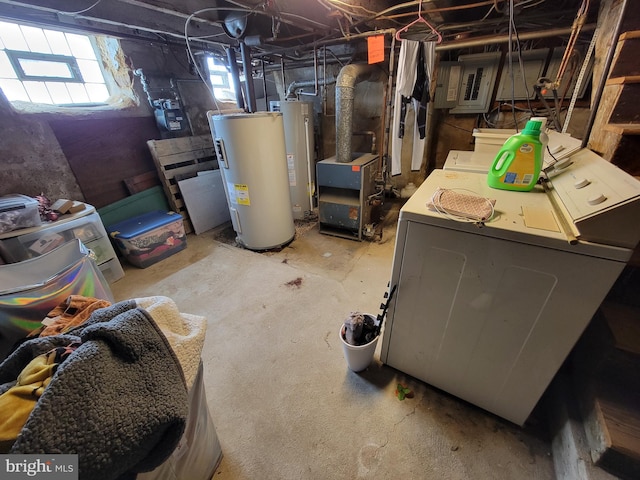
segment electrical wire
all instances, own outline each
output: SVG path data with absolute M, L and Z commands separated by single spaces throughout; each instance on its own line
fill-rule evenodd
M 516 25 L 514 15 L 514 0 L 509 0 L 509 12 L 508 54 L 508 62 L 511 81 L 511 107 L 513 118 L 513 125 L 518 132 L 519 130 L 519 122 L 516 114 L 515 97 L 515 73 L 513 69 L 513 50 L 514 34 L 517 51 L 519 68 L 521 72 L 526 95 L 527 104 L 532 116 L 535 116 L 530 100 L 530 95 L 524 72 L 524 62 L 522 56 L 522 47 Z M 519 7 L 531 3 L 536 0 L 526 0 L 518 4 Z M 497 10 L 497 2 L 493 7 Z M 488 123 L 487 119 L 485 114 L 485 121 Z M 542 0 L 535 5 L 545 1 Z M 484 18 L 488 16 L 487 14 Z
M 257 10 L 258 6 L 254 7 L 256 8 L 250 10 L 230 8 L 210 7 L 198 10 L 189 15 L 185 21 L 184 28 L 184 35 L 188 54 L 191 61 L 192 62 L 197 73 L 200 78 L 206 86 L 213 100 L 217 110 L 221 111 L 220 107 L 213 91 L 213 89 L 209 88 L 209 84 L 203 74 L 194 55 L 189 41 L 190 39 L 188 32 L 189 24 L 194 17 L 208 11 L 237 11 L 246 12 L 245 18 L 254 13 L 263 13 Z
M 337 6 L 339 5 L 350 8 L 361 10 L 370 15 L 375 15 L 376 12 L 367 9 L 363 6 L 359 5 L 353 5 L 348 3 L 341 0 L 327 0 L 327 3 L 331 4 L 335 8 L 342 11 L 348 10 Z M 325 3 L 324 1 L 320 0 L 320 3 Z M 347 12 L 351 14 L 353 12 Z
M 84 9 L 77 11 L 71 12 L 58 10 L 57 12 L 61 14 L 68 15 L 78 15 L 86 12 L 92 9 L 98 5 L 103 0 L 98 0 L 90 6 Z
M 552 165 L 558 162 L 558 160 L 553 154 L 548 144 L 546 146 L 547 153 L 551 156 L 554 161 L 551 165 Z
M 416 0 L 394 5 L 378 12 L 368 17 L 364 17 L 352 24 L 352 28 L 356 28 L 360 25 L 380 19 L 390 20 L 395 21 L 396 18 L 411 16 L 415 16 L 415 12 L 405 13 L 394 16 L 389 16 L 390 13 L 411 7 L 416 7 L 420 5 L 420 0 Z M 436 13 L 446 11 L 464 10 L 479 7 L 491 5 L 494 3 L 494 0 L 485 0 L 470 4 L 469 4 L 435 8 L 428 10 L 428 13 Z M 331 38 L 331 35 L 325 35 L 311 43 L 307 44 L 308 46 L 315 45 Z M 327 7 L 323 3 L 319 2 L 324 6 Z M 503 2 L 508 0 L 499 0 Z M 283 41 L 290 39 L 281 39 Z
M 221 111 L 220 107 L 213 91 L 209 86 L 200 68 L 191 48 L 189 40 L 188 29 L 191 19 L 200 14 L 205 12 L 214 10 L 215 11 L 222 10 L 217 7 L 211 7 L 209 8 L 201 9 L 189 15 L 185 21 L 184 28 L 184 35 L 188 54 L 193 65 L 200 78 L 206 86 L 213 100 L 217 110 Z
M 484 225 L 484 223 L 491 220 L 495 214 L 495 210 L 494 201 L 488 198 L 483 197 L 476 192 L 463 188 L 458 188 L 444 189 L 438 188 L 432 196 L 429 203 L 427 203 L 427 207 L 448 219 L 463 223 L 473 223 L 480 226 Z M 462 215 L 446 207 L 442 204 L 442 195 L 447 192 L 451 192 L 455 193 L 466 192 L 467 196 L 469 194 L 479 200 L 484 200 L 486 203 L 490 213 L 486 217 L 478 218 L 470 213 L 469 216 Z
M 483 114 L 483 118 L 487 126 L 491 128 L 509 128 L 514 127 L 515 129 L 516 123 L 511 122 L 507 123 L 503 122 L 499 124 L 491 121 L 487 118 L 487 114 Z M 531 114 L 527 111 L 525 115 L 520 115 L 519 123 L 523 120 L 525 121 L 530 118 Z
M 531 111 L 533 117 L 533 111 L 532 106 L 530 100 L 530 94 L 526 79 L 524 63 L 522 56 L 522 47 L 519 36 L 516 26 L 515 21 L 513 21 L 513 30 L 515 34 L 518 56 L 518 61 L 526 94 L 526 99 L 529 110 Z M 516 131 L 517 129 L 517 123 L 516 125 Z M 513 83 L 513 76 L 512 81 Z
M 511 79 L 511 105 L 516 131 L 518 131 L 518 125 L 517 118 L 515 112 L 515 73 L 513 70 L 512 47 L 513 49 L 513 27 L 514 23 L 513 19 L 514 9 L 514 0 L 509 0 L 509 16 L 508 39 L 508 61 Z
M 496 6 L 492 5 L 487 13 L 482 17 L 481 22 L 486 20 L 489 16 L 495 9 L 495 7 Z
M 213 8 L 217 8 L 224 11 L 250 11 L 254 13 L 265 15 L 270 17 L 274 14 L 258 9 L 265 6 L 267 2 L 260 3 L 251 7 L 248 6 L 243 3 L 236 0 L 226 0 L 227 2 L 240 7 L 239 9 L 219 7 L 210 7 Z M 297 25 L 290 20 L 285 21 L 283 17 L 289 17 L 295 19 L 303 20 L 308 23 L 324 29 L 330 29 L 330 26 L 300 15 L 289 13 L 280 13 L 275 2 L 276 9 L 279 13 L 282 21 L 286 23 Z
M 545 2 L 547 0 L 538 0 L 538 2 L 536 3 L 526 5 L 522 7 L 523 9 L 530 8 L 534 7 L 541 4 Z

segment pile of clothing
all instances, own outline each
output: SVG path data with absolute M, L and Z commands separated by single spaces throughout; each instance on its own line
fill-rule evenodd
M 179 443 L 184 431 L 189 411 L 188 392 L 197 375 L 206 326 L 205 318 L 180 313 L 173 301 L 165 297 L 151 297 L 112 304 L 104 300 L 73 295 L 46 316 L 42 327 L 25 339 L 0 365 L 0 453 L 41 454 L 78 454 L 80 477 L 100 480 L 135 478 L 138 472 L 151 471 L 167 459 Z

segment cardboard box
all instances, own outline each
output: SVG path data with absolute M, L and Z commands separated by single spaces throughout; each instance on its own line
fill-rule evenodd
M 85 209 L 85 204 L 82 202 L 65 199 L 59 199 L 50 206 L 52 210 L 61 214 L 71 214 L 76 213 Z

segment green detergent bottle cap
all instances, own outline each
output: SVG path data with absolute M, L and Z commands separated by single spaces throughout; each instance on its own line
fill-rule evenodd
M 524 128 L 521 133 L 525 135 L 539 135 L 542 127 L 542 121 L 536 120 L 528 120 Z

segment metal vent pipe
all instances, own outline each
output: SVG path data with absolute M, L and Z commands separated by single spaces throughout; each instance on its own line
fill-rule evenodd
M 251 58 L 251 48 L 244 43 L 246 42 L 240 42 L 240 48 L 242 60 L 245 79 L 245 89 L 246 105 L 250 113 L 254 113 L 257 111 L 255 94 L 252 71 Z
M 243 99 L 240 79 L 238 66 L 236 62 L 236 52 L 233 47 L 229 47 L 226 51 L 228 60 L 229 70 L 232 77 L 236 98 L 236 103 L 238 108 L 243 109 L 245 108 L 245 104 Z
M 380 69 L 374 65 L 364 64 L 350 64 L 343 67 L 339 73 L 336 82 L 336 162 L 341 163 L 350 163 L 352 160 L 353 110 L 354 103 L 355 85 L 363 81 L 374 81 L 379 79 L 380 75 Z

